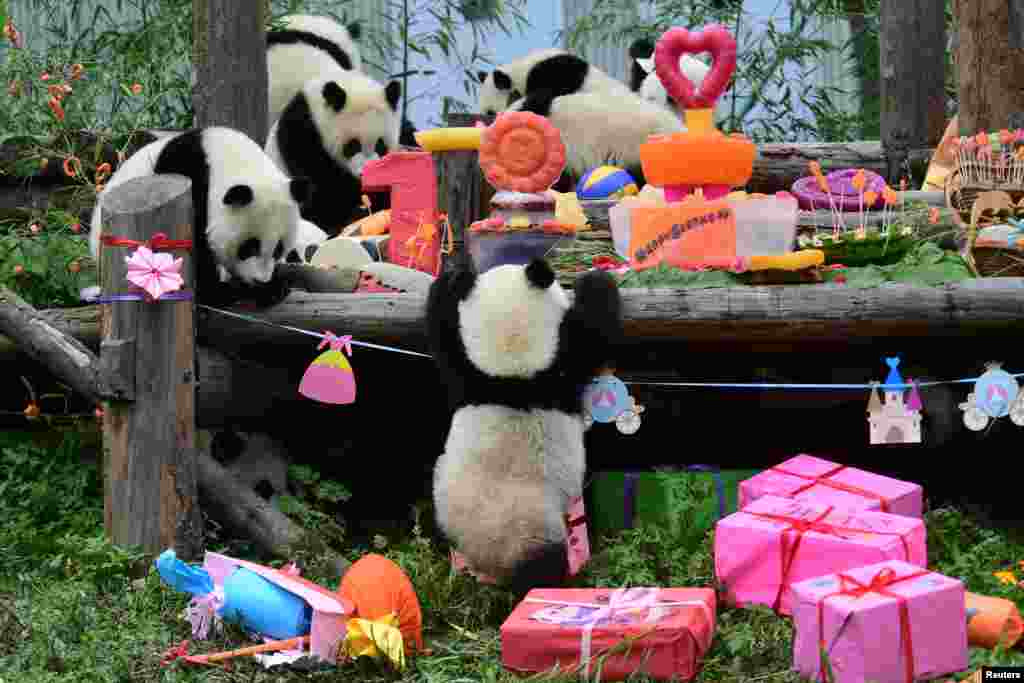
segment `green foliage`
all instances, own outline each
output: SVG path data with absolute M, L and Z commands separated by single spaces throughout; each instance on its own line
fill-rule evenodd
M 939 286 L 943 284 L 962 281 L 973 277 L 968 267 L 960 255 L 952 251 L 944 250 L 931 242 L 923 242 L 910 249 L 899 262 L 889 265 L 869 265 L 822 272 L 826 282 L 836 282 L 839 277 L 847 286 L 857 288 L 873 288 L 889 282 L 908 284 L 919 286 Z
M 343 547 L 346 536 L 345 524 L 338 512 L 338 505 L 345 502 L 351 498 L 351 494 L 345 486 L 333 480 L 324 480 L 314 468 L 306 465 L 292 465 L 289 469 L 289 477 L 294 487 L 300 491 L 300 495 L 282 495 L 278 501 L 281 511 L 290 517 L 329 546 L 337 548 Z
M 697 289 L 710 288 L 732 287 L 742 284 L 742 280 L 735 274 L 722 270 L 690 271 L 677 268 L 662 263 L 655 267 L 637 271 L 630 270 L 618 277 L 620 288 L 693 288 Z
M 10 288 L 32 305 L 38 308 L 75 306 L 80 304 L 80 290 L 97 284 L 97 274 L 94 262 L 89 258 L 88 241 L 76 217 L 62 210 L 56 209 L 48 211 L 37 219 L 26 224 L 21 221 L 0 222 L 0 284 Z

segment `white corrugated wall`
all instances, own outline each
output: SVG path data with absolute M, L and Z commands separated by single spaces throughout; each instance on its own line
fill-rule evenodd
M 598 45 L 591 43 L 575 48 L 575 52 L 611 76 L 624 82 L 628 82 L 627 60 L 628 56 L 628 43 L 624 40 L 618 43 L 608 40 Z M 561 0 L 563 28 L 570 29 L 580 18 L 590 14 L 594 6 L 594 0 Z M 621 0 L 620 5 L 624 18 L 639 11 L 640 0 Z

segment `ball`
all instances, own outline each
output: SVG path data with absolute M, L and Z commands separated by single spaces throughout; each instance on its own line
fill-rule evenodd
M 592 169 L 581 178 L 577 186 L 577 198 L 584 200 L 616 199 L 637 194 L 639 190 L 635 179 L 625 170 L 615 166 L 606 165 Z

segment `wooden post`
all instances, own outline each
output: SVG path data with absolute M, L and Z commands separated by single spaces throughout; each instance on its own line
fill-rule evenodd
M 1020 37 L 1011 39 L 1010 32 L 1016 19 L 1015 12 L 1011 12 L 1011 4 L 1020 5 L 1016 0 L 957 0 L 953 6 L 958 28 L 957 75 L 960 108 L 958 112 L 960 135 L 973 135 L 982 131 L 996 131 L 1010 127 L 1010 120 L 1020 120 L 1024 107 L 1024 50 L 1020 45 Z
M 882 0 L 880 9 L 881 141 L 887 160 L 887 178 L 892 183 L 907 175 L 906 168 L 908 152 L 913 148 L 934 147 L 939 142 L 946 124 L 944 84 L 945 35 L 944 0 Z
M 196 127 L 228 126 L 246 133 L 262 147 L 269 131 L 268 115 L 268 72 L 267 68 L 265 4 L 250 0 L 193 0 L 193 67 L 195 79 L 193 98 Z
M 464 234 L 469 224 L 484 217 L 495 190 L 486 182 L 478 163 L 478 151 L 447 151 L 439 154 L 440 159 L 438 163 L 440 202 L 443 211 L 447 212 L 449 223 L 453 232 L 453 241 L 456 254 L 462 254 L 464 247 Z M 451 113 L 446 116 L 447 127 L 473 127 L 479 120 L 489 126 L 495 118 L 477 114 Z
M 196 558 L 202 546 L 202 528 L 197 501 L 197 470 L 195 440 L 195 341 L 194 302 L 169 300 L 153 302 L 132 301 L 104 304 L 101 326 L 101 367 L 120 369 L 126 375 L 133 375 L 130 401 L 108 401 L 103 424 L 105 455 L 105 528 L 111 541 L 122 546 L 139 545 L 146 554 L 156 554 L 172 546 L 182 558 Z M 158 175 L 128 181 L 103 197 L 103 233 L 144 242 L 159 232 L 174 240 L 192 239 L 191 180 L 179 175 Z M 128 292 L 126 257 L 136 248 L 104 246 L 100 256 L 102 290 L 105 295 Z M 192 250 L 173 250 L 172 255 L 184 258 L 182 291 L 194 291 Z

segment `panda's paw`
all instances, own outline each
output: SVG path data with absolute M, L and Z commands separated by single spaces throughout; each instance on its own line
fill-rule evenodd
M 252 307 L 261 309 L 273 307 L 287 299 L 291 291 L 291 286 L 284 278 L 276 277 L 269 282 L 245 288 L 242 299 Z

